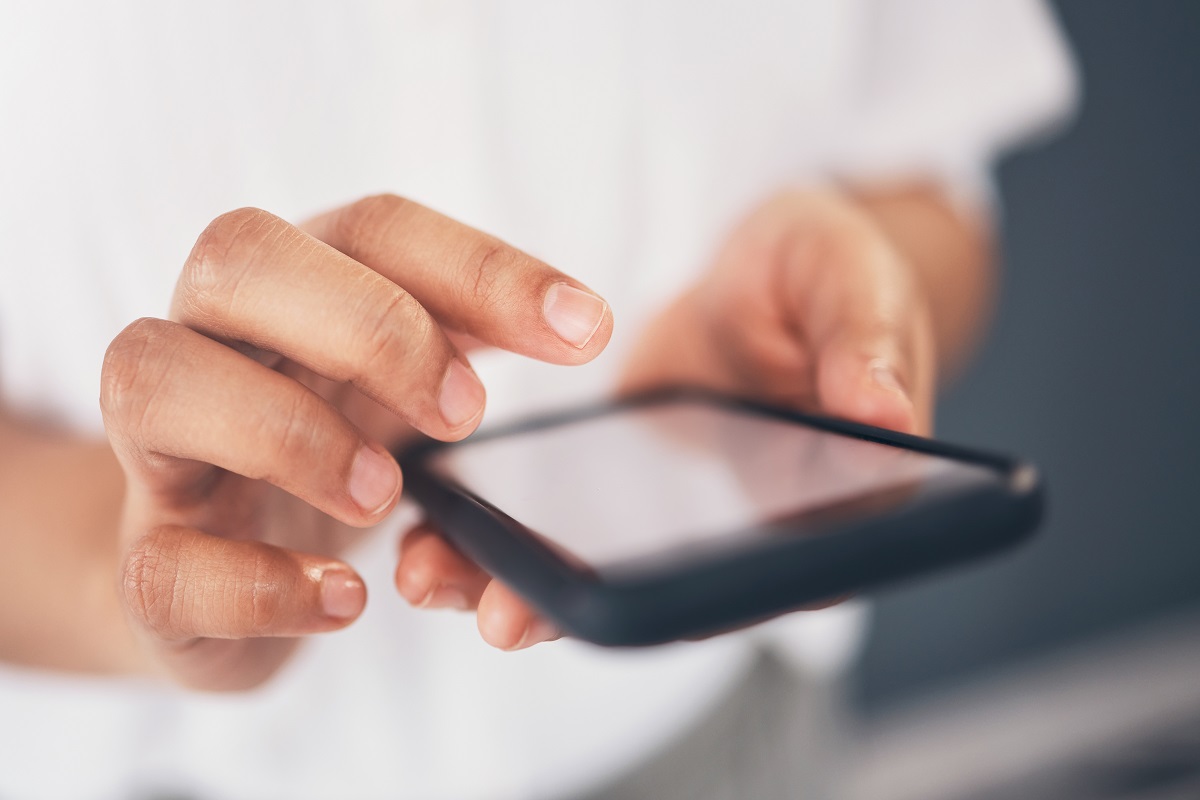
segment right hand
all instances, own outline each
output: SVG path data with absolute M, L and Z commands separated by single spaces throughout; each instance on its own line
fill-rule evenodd
M 353 529 L 375 525 L 393 509 L 401 491 L 401 474 L 388 450 L 416 431 L 441 440 L 460 440 L 476 427 L 483 412 L 485 393 L 463 351 L 474 344 L 495 346 L 543 361 L 567 365 L 586 363 L 604 349 L 612 330 L 609 306 L 568 276 L 486 235 L 397 196 L 364 198 L 298 228 L 261 210 L 243 209 L 220 216 L 201 234 L 181 274 L 168 320 L 141 319 L 128 326 L 110 345 L 104 361 L 101 403 L 108 437 L 127 477 L 121 527 L 121 588 L 126 610 L 151 662 L 185 685 L 213 690 L 254 687 L 279 668 L 301 635 L 343 628 L 360 614 L 367 598 L 362 580 L 338 555 L 352 539 Z

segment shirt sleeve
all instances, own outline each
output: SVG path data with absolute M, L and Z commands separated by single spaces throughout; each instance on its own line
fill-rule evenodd
M 844 117 L 833 127 L 826 165 L 831 176 L 851 183 L 899 181 L 916 177 L 937 180 L 960 202 L 987 208 L 991 203 L 990 167 L 999 154 L 1018 143 L 1053 132 L 1070 118 L 1078 99 L 1078 76 L 1057 20 L 1040 0 L 881 0 L 864 9 L 864 30 L 853 91 L 844 106 Z

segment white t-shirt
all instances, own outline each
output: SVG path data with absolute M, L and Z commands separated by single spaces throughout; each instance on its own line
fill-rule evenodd
M 379 190 L 401 193 L 502 237 L 586 282 L 609 300 L 618 323 L 611 347 L 593 365 L 569 370 L 490 353 L 477 360 L 490 395 L 489 419 L 566 403 L 605 392 L 642 323 L 701 271 L 734 221 L 775 189 L 841 178 L 934 176 L 971 203 L 985 200 L 987 164 L 997 151 L 1061 115 L 1073 96 L 1073 73 L 1052 22 L 1036 0 L 918 0 L 498 2 L 129 2 L 54 4 L 31 0 L 6 4 L 0 44 L 0 392 L 5 405 L 93 435 L 102 430 L 96 401 L 102 352 L 118 331 L 138 315 L 164 316 L 176 275 L 198 231 L 222 211 L 253 204 L 294 220 Z M 194 695 L 137 680 L 89 680 L 0 667 L 0 796 L 115 797 L 159 789 L 215 797 L 550 797 L 589 787 L 626 769 L 702 715 L 745 668 L 753 642 L 770 639 L 807 669 L 837 671 L 856 650 L 862 615 L 855 605 L 793 617 L 742 634 L 636 652 L 610 652 L 567 641 L 512 655 L 482 645 L 469 615 L 411 611 L 391 588 L 395 535 L 390 530 L 350 556 L 373 590 L 365 616 L 347 631 L 315 638 L 269 686 L 243 696 Z

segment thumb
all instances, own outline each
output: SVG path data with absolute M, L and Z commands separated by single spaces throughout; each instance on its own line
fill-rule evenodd
M 340 629 L 359 616 L 367 602 L 363 580 L 346 564 L 323 557 L 295 552 L 258 542 L 228 540 L 188 528 L 165 526 L 153 529 L 134 544 L 125 558 L 121 577 L 123 602 L 134 623 L 160 644 L 189 644 L 198 639 L 243 639 L 255 637 L 289 637 Z
M 920 375 L 888 340 L 866 340 L 850 335 L 845 335 L 826 345 L 818 354 L 817 375 L 818 401 L 824 413 L 858 422 L 911 434 L 927 434 L 931 428 L 929 404 L 923 400 L 928 392 Z

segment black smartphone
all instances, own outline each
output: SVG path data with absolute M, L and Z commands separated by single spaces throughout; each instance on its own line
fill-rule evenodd
M 407 491 L 458 549 L 512 588 L 569 635 L 604 645 L 646 645 L 705 635 L 988 554 L 1020 541 L 1033 531 L 1041 516 L 1043 492 L 1035 468 L 1014 460 L 922 438 L 698 391 L 684 390 L 657 393 L 522 422 L 481 433 L 457 443 L 426 442 L 400 454 Z

